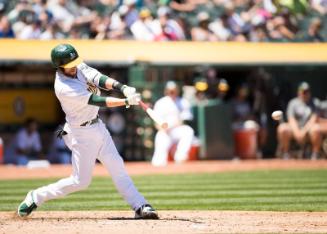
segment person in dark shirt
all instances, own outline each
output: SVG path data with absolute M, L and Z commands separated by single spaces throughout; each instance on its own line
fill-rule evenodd
M 15 38 L 15 35 L 10 23 L 7 17 L 5 16 L 4 16 L 0 18 L 0 38 Z

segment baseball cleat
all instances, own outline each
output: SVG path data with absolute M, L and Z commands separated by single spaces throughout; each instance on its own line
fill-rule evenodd
M 30 191 L 26 196 L 26 197 L 23 202 L 19 205 L 17 212 L 18 216 L 23 217 L 25 217 L 31 214 L 33 210 L 34 210 L 38 207 L 37 206 L 34 201 L 32 196 L 33 192 L 34 191 Z
M 146 205 L 142 205 L 139 209 L 136 210 L 135 215 L 135 219 L 159 219 L 158 213 L 156 211 L 151 205 L 147 204 L 144 204 Z

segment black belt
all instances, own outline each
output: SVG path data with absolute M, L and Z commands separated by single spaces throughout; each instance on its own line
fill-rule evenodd
M 96 117 L 96 118 L 86 122 L 83 123 L 79 126 L 85 126 L 94 124 L 98 122 L 99 120 L 99 116 Z

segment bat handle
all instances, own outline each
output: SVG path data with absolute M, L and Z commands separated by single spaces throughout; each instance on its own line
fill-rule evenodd
M 148 105 L 147 105 L 142 101 L 139 102 L 140 105 L 145 111 L 149 108 Z

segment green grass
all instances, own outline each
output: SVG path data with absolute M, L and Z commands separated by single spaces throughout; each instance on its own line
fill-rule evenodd
M 151 204 L 158 209 L 210 210 L 228 210 L 279 211 L 327 211 L 327 170 L 284 170 L 282 171 L 270 171 L 236 172 L 209 174 L 161 175 L 145 176 L 135 176 L 133 179 L 138 188 Z M 102 177 L 95 177 L 89 189 L 72 194 L 62 199 L 50 201 L 44 204 L 39 210 L 125 210 L 130 209 L 116 191 L 110 179 Z M 15 210 L 17 206 L 24 197 L 27 191 L 56 181 L 56 179 L 40 179 L 36 180 L 0 180 L 0 211 L 6 211 Z

